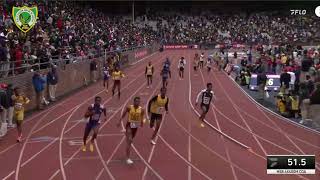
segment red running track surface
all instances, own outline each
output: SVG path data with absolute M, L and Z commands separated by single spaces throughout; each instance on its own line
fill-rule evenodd
M 193 72 L 190 61 L 197 50 L 174 50 L 155 54 L 124 70 L 127 77 L 123 80 L 121 97 L 119 101 L 116 95 L 113 99 L 110 92 L 105 92 L 101 82 L 95 84 L 80 92 L 76 93 L 44 111 L 36 113 L 25 120 L 24 129 L 24 140 L 19 145 L 15 143 L 16 130 L 10 130 L 8 136 L 1 140 L 0 151 L 0 179 L 16 179 L 26 180 L 41 179 L 67 180 L 110 179 L 151 180 L 155 179 L 200 180 L 204 179 L 233 180 L 248 180 L 255 179 L 262 180 L 277 179 L 281 180 L 308 179 L 319 179 L 319 169 L 316 175 L 266 175 L 266 154 L 315 154 L 318 158 L 320 154 L 320 134 L 293 124 L 282 118 L 267 111 L 248 98 L 226 74 L 215 69 L 210 74 L 205 70 Z M 172 77 L 169 81 L 168 91 L 170 111 L 165 115 L 155 147 L 150 144 L 150 139 L 152 131 L 147 124 L 139 130 L 135 139 L 132 153 L 133 165 L 127 165 L 124 160 L 125 152 L 125 141 L 123 132 L 116 125 L 125 106 L 132 103 L 133 96 L 141 96 L 144 108 L 149 99 L 159 91 L 161 80 L 159 76 L 161 64 L 166 56 L 172 60 Z M 107 120 L 102 123 L 94 152 L 84 152 L 80 151 L 82 137 L 85 124 L 81 119 L 88 105 L 92 103 L 95 95 L 100 95 L 108 110 Z M 205 88 L 206 82 L 213 82 L 216 98 L 206 118 L 207 126 L 200 129 L 197 115 L 194 108 L 195 99 L 198 92 Z M 156 70 L 153 86 L 147 90 L 144 69 L 148 61 L 152 61 Z M 178 79 L 177 61 L 182 55 L 187 59 L 184 79 Z M 319 157 L 316 164 L 319 167 Z

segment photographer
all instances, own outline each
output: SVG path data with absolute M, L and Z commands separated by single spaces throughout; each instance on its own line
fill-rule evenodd
M 275 96 L 276 100 L 277 109 L 280 114 L 285 117 L 288 117 L 288 114 L 286 104 L 287 104 L 286 99 L 283 94 L 279 93 L 279 95 Z

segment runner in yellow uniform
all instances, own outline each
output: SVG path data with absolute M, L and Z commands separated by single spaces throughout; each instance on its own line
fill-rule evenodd
M 128 106 L 121 117 L 119 122 L 117 125 L 119 128 L 122 120 L 126 115 L 128 112 L 128 120 L 126 124 L 126 137 L 127 141 L 126 154 L 127 158 L 126 160 L 127 164 L 132 164 L 133 162 L 130 158 L 130 153 L 131 145 L 139 127 L 143 127 L 143 123 L 144 117 L 145 112 L 140 105 L 140 97 L 136 97 L 135 96 L 133 105 Z
M 22 134 L 22 125 L 24 118 L 24 105 L 29 103 L 30 101 L 21 91 L 21 89 L 17 87 L 17 88 L 14 89 L 14 94 L 12 97 L 12 99 L 14 103 L 14 117 L 16 121 L 18 134 L 17 141 L 17 142 L 21 142 Z
M 113 73 L 112 74 L 112 78 L 114 81 L 113 87 L 112 90 L 112 94 L 114 97 L 114 92 L 117 86 L 118 90 L 118 96 L 120 100 L 120 94 L 121 84 L 121 80 L 124 76 L 125 78 L 125 76 L 122 71 L 120 71 L 118 67 L 115 67 L 115 69 Z
M 152 86 L 152 79 L 154 71 L 154 68 L 152 64 L 151 63 L 150 61 L 149 63 L 146 67 L 145 73 L 147 80 L 147 87 L 148 89 L 151 84 Z
M 166 113 L 168 113 L 168 107 L 169 99 L 166 95 L 166 90 L 165 88 L 161 88 L 161 92 L 160 95 L 157 95 L 155 96 L 149 101 L 148 106 L 148 113 L 150 113 L 150 128 L 153 128 L 156 120 L 156 125 L 155 130 L 152 136 L 151 140 L 151 144 L 156 145 L 155 138 L 159 130 L 162 120 L 162 115 L 165 109 Z

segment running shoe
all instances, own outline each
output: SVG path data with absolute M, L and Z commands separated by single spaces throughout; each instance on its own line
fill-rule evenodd
M 129 164 L 133 164 L 133 162 L 130 158 L 126 160 L 126 163 Z
M 82 145 L 82 148 L 81 148 L 83 152 L 86 152 L 86 146 L 84 145 Z
M 156 145 L 156 143 L 152 138 L 151 143 L 152 145 Z
M 94 151 L 94 147 L 93 143 L 90 143 L 89 150 L 90 148 L 90 152 L 93 152 Z

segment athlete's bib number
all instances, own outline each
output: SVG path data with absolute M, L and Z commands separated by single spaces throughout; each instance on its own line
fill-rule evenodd
M 157 110 L 158 114 L 162 114 L 164 111 L 164 107 L 158 107 Z
M 152 70 L 150 69 L 148 69 L 147 74 L 150 75 L 152 74 Z
M 140 125 L 140 123 L 138 122 L 130 122 L 130 127 L 133 128 L 138 128 Z
M 267 85 L 268 84 L 270 86 L 272 86 L 274 84 L 273 79 L 268 79 Z
M 100 117 L 100 114 L 95 114 L 92 116 L 92 120 L 98 121 Z
M 139 121 L 140 114 L 134 113 L 133 113 L 131 117 L 131 120 L 135 121 Z
M 18 110 L 22 110 L 22 103 L 15 103 L 15 109 Z
M 206 97 L 204 97 L 203 102 L 204 104 L 208 105 L 210 102 L 210 98 Z

